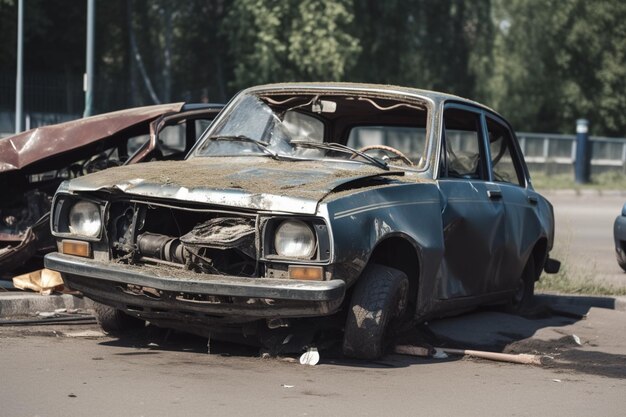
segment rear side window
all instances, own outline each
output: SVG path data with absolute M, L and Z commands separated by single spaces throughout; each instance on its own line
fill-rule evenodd
M 486 179 L 486 173 L 484 167 L 484 159 L 481 157 L 483 153 L 481 145 L 480 126 L 480 114 L 465 110 L 453 108 L 449 108 L 444 111 L 444 118 L 445 148 L 444 157 L 442 161 L 442 177 L 454 178 L 477 179 Z
M 523 177 L 519 168 L 519 165 L 514 158 L 512 150 L 512 135 L 508 128 L 492 119 L 488 117 L 486 117 L 489 140 L 489 144 L 492 162 L 493 181 L 498 182 L 509 183 L 517 185 L 524 186 Z

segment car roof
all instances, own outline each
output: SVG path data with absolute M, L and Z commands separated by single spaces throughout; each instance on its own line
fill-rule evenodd
M 356 83 L 346 82 L 295 82 L 291 83 L 284 83 L 266 84 L 253 87 L 244 90 L 251 93 L 269 92 L 280 93 L 317 91 L 338 92 L 336 91 L 379 93 L 402 96 L 427 98 L 435 102 L 448 101 L 454 101 L 469 104 L 480 107 L 496 114 L 499 114 L 487 106 L 469 99 L 447 93 L 415 88 L 383 84 Z

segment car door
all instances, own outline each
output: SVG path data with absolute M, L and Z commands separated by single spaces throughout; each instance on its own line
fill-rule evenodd
M 437 293 L 440 300 L 483 295 L 491 291 L 493 282 L 500 271 L 502 262 L 504 239 L 504 209 L 500 184 L 489 181 L 488 151 L 484 137 L 484 126 L 481 110 L 471 106 L 456 104 L 447 104 L 444 111 L 442 127 L 442 147 L 438 182 L 442 198 L 442 211 L 444 247 L 444 256 L 437 282 Z
M 520 149 L 508 124 L 494 114 L 484 113 L 484 126 L 488 139 L 489 165 L 491 184 L 496 185 L 500 188 L 501 199 L 504 209 L 504 235 L 502 261 L 499 272 L 493 276 L 490 291 L 497 292 L 515 289 L 527 260 L 541 232 L 541 227 L 537 213 L 539 197 L 535 192 L 527 188 L 526 176 Z

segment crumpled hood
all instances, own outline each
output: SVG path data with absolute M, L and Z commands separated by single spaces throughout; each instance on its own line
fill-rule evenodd
M 48 126 L 39 127 L 15 135 L 0 139 L 0 173 L 21 169 L 38 162 L 108 138 L 123 130 L 139 124 L 149 122 L 166 113 L 181 111 L 184 102 L 169 104 L 141 107 L 112 112 Z
M 315 214 L 318 202 L 338 187 L 349 187 L 349 183 L 365 178 L 392 175 L 403 175 L 402 171 L 386 171 L 374 166 L 345 161 L 279 161 L 264 157 L 251 157 L 204 157 L 181 161 L 162 161 L 117 167 L 74 179 L 66 185 L 68 190 L 77 192 L 103 190 L 114 192 L 120 191 L 130 195 L 214 204 L 233 207 L 307 214 Z

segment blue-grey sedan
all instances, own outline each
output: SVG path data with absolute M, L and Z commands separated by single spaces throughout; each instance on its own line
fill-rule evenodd
M 321 83 L 263 85 L 242 91 L 230 102 L 183 161 L 168 161 L 118 167 L 62 183 L 54 199 L 51 226 L 59 251 L 46 257 L 46 267 L 62 272 L 66 284 L 98 302 L 98 318 L 105 331 L 120 331 L 147 322 L 202 334 L 243 331 L 246 335 L 267 334 L 325 315 L 343 330 L 343 353 L 358 358 L 379 358 L 398 324 L 451 314 L 485 304 L 506 303 L 514 310 L 528 306 L 541 271 L 556 272 L 559 263 L 549 258 L 554 238 L 553 206 L 534 190 L 516 137 L 508 121 L 489 108 L 459 97 L 423 90 L 382 85 Z

